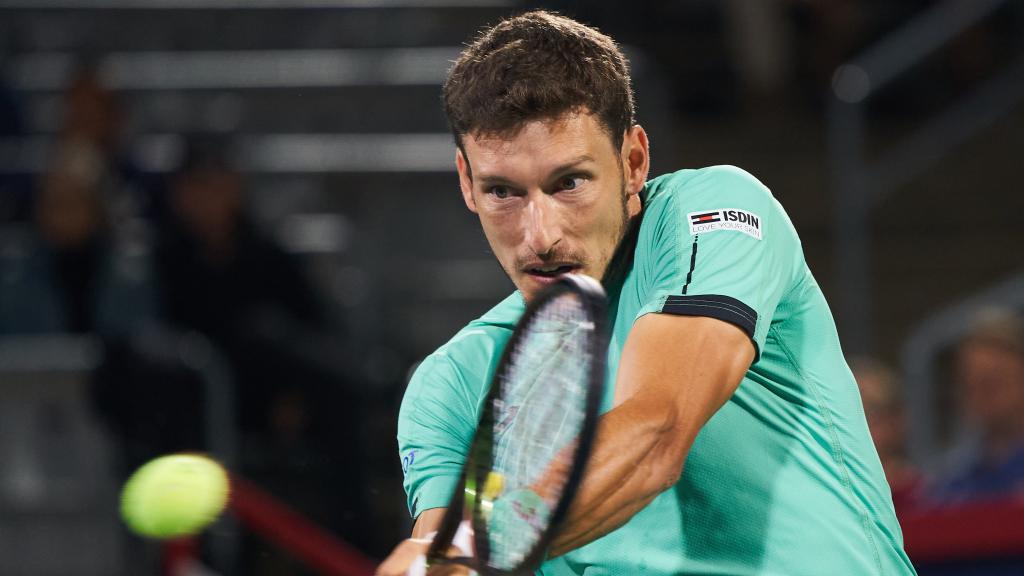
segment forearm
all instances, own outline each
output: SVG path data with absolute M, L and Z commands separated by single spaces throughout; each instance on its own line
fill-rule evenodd
M 423 511 L 417 519 L 412 532 L 412 536 L 402 541 L 377 568 L 376 576 L 405 576 L 408 572 L 426 553 L 431 543 L 430 535 L 438 529 L 445 513 L 446 508 L 436 508 Z M 468 574 L 467 570 L 459 566 L 442 566 L 429 571 L 430 576 Z
M 438 530 L 447 508 L 435 508 L 425 510 L 418 517 L 414 525 L 411 536 L 414 538 L 424 538 L 429 534 Z
M 746 335 L 736 327 L 713 319 L 648 315 L 637 321 L 623 351 L 616 383 L 616 407 L 601 417 L 592 455 L 579 491 L 566 519 L 551 548 L 551 554 L 556 556 L 586 544 L 618 528 L 679 479 L 685 459 L 700 429 L 733 393 L 752 361 L 754 349 Z
M 616 529 L 653 500 L 657 495 L 674 484 L 681 473 L 682 455 L 678 453 L 690 443 L 672 433 L 671 413 L 665 409 L 658 410 L 644 402 L 644 398 L 635 398 L 625 402 L 602 417 L 586 474 L 567 516 L 553 542 L 550 553 L 552 557 L 584 545 Z

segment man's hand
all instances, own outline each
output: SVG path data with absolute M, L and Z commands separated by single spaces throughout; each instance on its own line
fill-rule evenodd
M 400 543 L 378 567 L 375 576 L 405 576 L 417 561 L 425 555 L 430 545 L 430 540 L 415 538 L 408 538 Z
M 422 562 L 432 542 L 430 535 L 438 529 L 445 512 L 446 508 L 435 508 L 423 511 L 417 520 L 412 531 L 413 536 L 401 542 L 378 567 L 375 576 L 405 576 L 413 569 L 418 569 L 417 564 Z M 454 565 L 441 565 L 430 569 L 426 574 L 430 576 L 467 576 L 472 573 L 465 567 Z M 449 550 L 449 556 L 466 555 L 453 545 Z
M 429 539 L 409 538 L 400 543 L 382 563 L 377 569 L 374 576 L 405 576 L 413 570 L 418 562 L 422 562 L 431 543 Z M 462 566 L 446 564 L 434 567 L 426 572 L 426 576 L 467 576 L 471 573 L 469 569 Z M 450 550 L 449 555 L 463 555 L 454 545 Z

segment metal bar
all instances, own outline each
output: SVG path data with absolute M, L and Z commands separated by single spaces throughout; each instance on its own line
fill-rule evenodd
M 229 469 L 237 467 L 239 460 L 238 450 L 240 445 L 235 417 L 236 404 L 233 378 L 224 358 L 217 353 L 207 339 L 196 333 L 190 333 L 181 338 L 179 352 L 184 363 L 192 368 L 204 378 L 204 412 L 206 443 L 211 453 Z M 240 536 L 236 523 L 230 518 L 222 518 L 217 521 L 220 526 L 216 537 L 210 539 L 210 553 L 216 567 L 227 575 L 236 573 Z
M 231 511 L 250 529 L 266 539 L 279 545 L 317 573 L 326 576 L 368 576 L 374 573 L 376 562 L 345 542 L 335 537 L 267 493 L 237 475 L 232 475 L 231 480 L 233 495 L 230 502 Z
M 869 352 L 871 337 L 870 315 L 871 305 L 870 291 L 871 287 L 866 222 L 870 206 L 870 189 L 873 184 L 863 168 L 864 129 L 863 108 L 857 104 L 834 100 L 829 103 L 827 127 L 830 156 L 834 219 L 836 226 L 834 244 L 834 277 L 838 284 L 835 288 L 838 304 L 836 308 L 837 324 L 846 350 L 851 353 L 864 354 Z
M 113 90 L 182 90 L 248 88 L 313 88 L 355 86 L 380 86 L 441 85 L 452 61 L 458 57 L 460 47 L 379 48 L 372 49 L 197 51 L 168 52 L 160 51 L 110 53 L 99 61 L 99 74 L 105 86 Z M 78 55 L 68 52 L 39 52 L 11 58 L 5 67 L 11 88 L 27 92 L 64 90 L 79 59 Z
M 867 222 L 877 189 L 892 186 L 885 178 L 905 177 L 913 170 L 934 160 L 934 153 L 949 150 L 934 142 L 911 141 L 893 157 L 908 162 L 906 167 L 887 161 L 880 169 L 871 171 L 863 159 L 865 138 L 864 106 L 868 98 L 968 27 L 988 16 L 1007 0 L 946 0 L 933 6 L 847 63 L 838 67 L 834 75 L 827 119 L 836 227 L 835 252 L 839 303 L 837 313 L 845 349 L 860 353 L 868 351 L 871 334 L 871 287 Z M 929 136 L 936 130 L 947 130 L 963 140 L 971 134 L 967 129 L 949 125 L 955 111 L 928 126 L 920 135 Z M 926 146 L 924 154 L 915 161 L 910 155 L 922 153 L 915 146 Z M 969 129 L 977 130 L 979 123 Z
M 512 6 L 512 2 L 508 0 L 0 0 L 0 9 L 67 9 L 90 10 L 169 10 L 173 9 L 212 10 L 318 9 L 384 9 L 449 8 L 486 8 Z
M 449 172 L 453 170 L 454 146 L 451 135 L 445 133 L 397 134 L 293 134 L 236 136 L 231 141 L 234 147 L 232 156 L 238 169 L 243 172 L 269 174 L 312 173 L 359 173 L 372 172 L 395 173 L 424 172 Z M 25 138 L 0 139 L 0 173 L 40 173 L 45 171 L 52 151 L 53 138 L 37 136 Z M 140 169 L 148 172 L 162 173 L 174 170 L 184 144 L 182 136 L 174 134 L 141 135 L 134 140 L 135 160 Z
M 261 136 L 241 141 L 238 151 L 239 168 L 252 172 L 277 173 L 303 172 L 310 173 L 337 172 L 450 172 L 454 165 L 454 142 L 448 133 L 428 134 L 386 134 L 288 135 Z
M 875 201 L 881 200 L 886 194 L 923 173 L 947 154 L 979 131 L 994 123 L 1000 118 L 1011 112 L 1024 96 L 1024 58 L 1022 58 L 1005 72 L 987 82 L 958 103 L 931 120 L 924 126 L 902 140 L 872 165 L 873 181 L 877 183 L 873 191 Z
M 160 359 L 180 365 L 192 371 L 201 378 L 203 387 L 203 412 L 206 448 L 211 455 L 230 469 L 238 466 L 240 441 L 235 417 L 236 399 L 233 377 L 227 362 L 207 338 L 196 332 L 181 333 L 176 331 L 153 328 L 139 335 L 132 341 L 137 351 L 153 359 Z M 234 519 L 223 517 L 218 522 L 217 536 L 210 541 L 211 556 L 217 569 L 234 575 L 240 541 L 238 529 Z
M 4 337 L 0 346 L 0 365 L 5 371 L 18 372 L 75 372 L 92 370 L 99 365 L 103 355 L 103 347 L 99 339 L 91 337 L 56 334 L 51 335 Z
M 910 68 L 918 63 L 966 29 L 985 18 L 1008 0 L 947 0 L 931 6 L 903 27 L 885 37 L 837 70 L 837 84 L 846 75 L 865 75 L 868 83 L 862 99 L 879 90 Z

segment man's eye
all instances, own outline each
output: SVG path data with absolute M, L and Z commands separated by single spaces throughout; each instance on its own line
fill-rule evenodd
M 510 195 L 508 188 L 504 186 L 493 186 L 486 191 L 493 196 L 498 199 L 507 199 Z
M 578 176 L 573 176 L 571 177 L 566 177 L 561 180 L 559 187 L 562 190 L 571 190 L 575 189 L 582 184 L 585 180 L 585 178 Z

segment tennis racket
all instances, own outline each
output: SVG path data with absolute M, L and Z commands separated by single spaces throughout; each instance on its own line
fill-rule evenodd
M 541 292 L 528 306 L 506 346 L 482 408 L 480 420 L 459 483 L 427 554 L 428 566 L 446 563 L 461 564 L 485 576 L 499 576 L 532 573 L 543 561 L 548 547 L 567 511 L 582 478 L 591 449 L 604 382 L 607 345 L 605 293 L 597 280 L 581 275 L 566 275 Z M 462 540 L 470 539 L 474 553 L 448 557 L 453 543 L 468 553 Z

